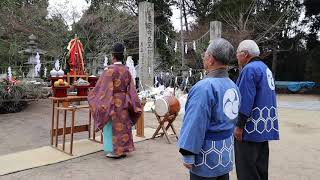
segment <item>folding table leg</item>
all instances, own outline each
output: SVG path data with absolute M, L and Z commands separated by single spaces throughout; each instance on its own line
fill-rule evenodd
M 51 134 L 50 132 L 51 138 L 51 145 L 53 145 L 53 141 L 54 133 L 53 135 L 54 129 L 54 124 L 55 112 L 55 108 L 54 110 L 55 106 L 55 102 L 56 101 L 52 100 L 52 115 L 51 130 Z
M 72 156 L 73 152 L 72 154 L 73 150 L 73 136 L 74 124 L 75 116 L 74 118 L 75 114 L 75 112 L 76 111 L 72 110 L 72 114 L 71 127 L 71 133 L 70 148 L 70 153 Z
M 65 146 L 66 132 L 66 124 L 67 110 L 64 110 L 64 117 L 63 132 L 63 148 L 62 146 L 63 150 L 65 150 Z
M 57 108 L 56 121 L 56 128 L 55 135 L 56 136 L 55 139 L 56 137 L 55 141 L 56 139 L 55 146 L 58 147 L 58 136 L 59 122 L 59 111 Z M 58 108 L 59 106 L 59 101 L 57 106 Z

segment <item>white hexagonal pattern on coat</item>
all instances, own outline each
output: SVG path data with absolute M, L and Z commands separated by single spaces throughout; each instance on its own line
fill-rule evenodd
M 267 108 L 269 107 L 265 107 L 261 109 L 257 107 L 252 110 L 252 114 L 250 118 L 248 120 L 245 126 L 245 131 L 249 134 L 256 132 L 260 134 L 264 133 L 266 130 L 266 132 L 270 132 L 272 129 L 276 131 L 278 131 L 278 129 L 276 129 L 274 125 L 274 121 L 275 121 L 278 119 L 277 108 L 273 107 Z
M 233 156 L 234 152 L 234 148 L 233 144 L 234 144 L 233 136 L 231 136 L 231 137 L 222 141 L 222 143 L 217 143 L 216 141 L 212 141 L 212 144 L 210 148 L 205 150 L 201 149 L 201 153 L 197 156 L 200 156 L 200 161 L 199 161 L 194 164 L 196 167 L 199 166 L 204 165 L 208 167 L 210 169 L 214 169 L 220 166 L 225 167 L 226 167 L 232 163 L 234 158 Z

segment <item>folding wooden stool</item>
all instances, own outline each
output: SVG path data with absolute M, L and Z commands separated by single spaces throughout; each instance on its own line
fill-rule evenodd
M 163 96 L 165 97 L 158 98 L 155 103 L 155 108 L 154 112 L 158 121 L 159 125 L 156 131 L 152 137 L 153 138 L 154 138 L 158 135 L 162 136 L 165 135 L 167 140 L 170 145 L 171 143 L 171 142 L 168 136 L 167 130 L 171 127 L 172 130 L 176 138 L 178 139 L 178 137 L 175 129 L 172 123 L 176 118 L 177 117 L 180 110 L 180 104 L 178 100 L 175 96 Z M 168 122 L 167 126 L 165 127 L 164 128 L 165 122 Z M 163 133 L 159 133 L 160 129 L 162 129 Z
M 171 144 L 167 130 L 171 127 L 172 130 L 177 140 L 178 138 L 178 136 L 176 131 L 172 123 L 176 118 L 178 115 L 178 113 L 172 114 L 167 114 L 163 117 L 159 116 L 155 111 L 155 114 L 159 124 L 155 132 L 152 137 L 152 139 L 153 139 L 159 135 L 161 138 L 164 134 L 169 144 Z M 168 122 L 167 126 L 165 128 L 165 122 Z M 159 132 L 161 128 L 163 132 Z

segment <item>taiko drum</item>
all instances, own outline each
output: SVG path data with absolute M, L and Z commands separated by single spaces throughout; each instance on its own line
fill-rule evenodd
M 178 100 L 175 96 L 165 96 L 156 100 L 155 105 L 155 111 L 158 116 L 165 116 L 168 112 L 169 114 L 169 115 L 178 113 L 180 110 L 180 104 Z

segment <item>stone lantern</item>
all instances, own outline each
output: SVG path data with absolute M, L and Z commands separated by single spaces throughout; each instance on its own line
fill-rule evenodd
M 27 77 L 30 78 L 34 78 L 35 72 L 35 67 L 37 64 L 37 57 L 36 59 L 37 53 L 41 56 L 41 55 L 45 55 L 47 52 L 38 48 L 37 45 L 38 45 L 37 41 L 37 37 L 33 34 L 28 37 L 29 41 L 27 42 L 28 46 L 28 48 L 23 50 L 19 51 L 20 54 L 23 54 L 28 56 L 28 61 L 25 63 L 24 63 L 27 67 L 28 65 L 29 70 L 27 74 Z

